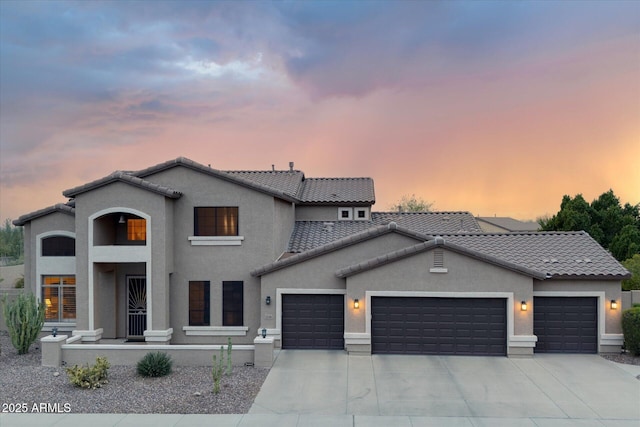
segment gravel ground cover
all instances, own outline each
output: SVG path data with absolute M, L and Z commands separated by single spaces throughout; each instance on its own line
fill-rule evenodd
M 234 365 L 232 375 L 222 377 L 220 394 L 214 394 L 210 366 L 198 367 L 188 367 L 174 366 L 172 373 L 165 377 L 155 378 L 146 378 L 138 375 L 135 366 L 112 366 L 108 372 L 108 383 L 101 388 L 93 390 L 81 389 L 70 384 L 64 368 L 41 367 L 41 349 L 34 343 L 27 355 L 18 355 L 12 345 L 7 331 L 0 331 L 0 343 L 2 351 L 0 360 L 0 411 L 9 409 L 4 407 L 11 404 L 26 405 L 30 412 L 34 404 L 58 404 L 61 408 L 67 403 L 70 413 L 162 413 L 185 414 L 243 414 L 248 412 L 270 369 Z

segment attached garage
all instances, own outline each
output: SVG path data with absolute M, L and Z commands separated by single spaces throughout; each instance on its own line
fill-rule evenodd
M 283 294 L 282 299 L 282 349 L 344 349 L 344 295 L 340 294 Z
M 372 297 L 371 302 L 372 319 L 371 323 L 372 343 L 372 353 L 383 354 L 469 355 L 505 356 L 507 352 L 506 298 L 442 298 L 420 297 Z
M 534 333 L 538 339 L 535 349 L 535 353 L 598 353 L 598 335 L 597 297 L 534 297 Z

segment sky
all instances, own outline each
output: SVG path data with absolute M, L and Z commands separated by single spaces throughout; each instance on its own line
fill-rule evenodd
M 222 170 L 287 169 L 290 161 L 308 177 L 373 177 L 377 191 L 374 210 L 383 211 L 407 194 L 433 203 L 435 211 L 468 211 L 478 216 L 508 216 L 525 220 L 556 214 L 563 195 L 582 194 L 588 202 L 611 188 L 623 203 L 640 204 L 640 1 L 279 1 L 275 2 L 147 1 L 0 1 L 0 6 L 0 219 L 13 218 L 66 200 L 61 192 L 116 171 L 141 169 L 181 156 Z

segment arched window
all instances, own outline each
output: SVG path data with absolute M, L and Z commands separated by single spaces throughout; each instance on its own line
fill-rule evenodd
M 75 239 L 71 237 L 63 236 L 50 236 L 42 239 L 42 256 L 59 256 L 70 257 L 75 256 Z

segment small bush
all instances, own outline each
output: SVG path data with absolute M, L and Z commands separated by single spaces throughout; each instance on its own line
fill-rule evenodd
M 66 369 L 70 382 L 75 386 L 83 388 L 94 389 L 102 387 L 102 385 L 107 384 L 107 372 L 110 366 L 110 365 L 105 357 L 97 357 L 95 365 L 91 366 L 88 365 L 84 366 L 75 365 L 72 367 Z
M 640 307 L 635 307 L 630 309 L 625 310 L 622 315 L 622 327 L 626 349 L 634 356 L 640 356 Z
M 165 353 L 159 352 L 155 352 L 153 353 L 147 353 L 137 364 L 137 372 L 141 375 L 147 377 L 159 377 L 167 375 L 172 372 L 172 360 L 170 356 Z

